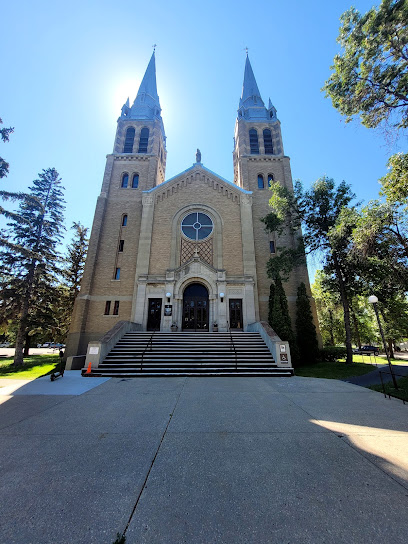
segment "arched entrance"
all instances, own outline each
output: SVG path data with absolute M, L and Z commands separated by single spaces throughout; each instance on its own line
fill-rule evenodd
M 182 330 L 191 330 L 208 331 L 209 327 L 209 297 L 207 288 L 203 285 L 198 283 L 193 283 L 186 287 L 183 296 L 183 313 Z

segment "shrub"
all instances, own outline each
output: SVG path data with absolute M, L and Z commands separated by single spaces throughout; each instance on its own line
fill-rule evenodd
M 347 353 L 346 351 L 346 347 L 329 346 L 323 348 L 319 350 L 319 360 L 323 362 L 337 362 L 340 358 L 345 358 Z

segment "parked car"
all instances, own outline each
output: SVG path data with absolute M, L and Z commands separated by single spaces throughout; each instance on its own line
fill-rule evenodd
M 10 347 L 10 343 L 8 342 L 4 342 L 6 343 L 1 343 L 0 346 L 2 348 L 6 348 Z
M 379 348 L 375 346 L 369 345 L 364 345 L 366 346 L 362 346 L 361 351 L 364 352 L 370 353 L 370 352 L 375 354 L 376 355 L 380 354 L 379 353 Z

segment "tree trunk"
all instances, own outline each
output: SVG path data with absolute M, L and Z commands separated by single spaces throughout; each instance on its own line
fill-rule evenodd
M 331 345 L 334 346 L 335 344 L 334 333 L 333 328 L 334 330 L 333 321 L 333 313 L 331 309 L 329 309 L 330 325 L 330 333 Z
M 25 343 L 24 347 L 23 358 L 24 358 L 29 356 L 30 340 L 30 336 L 28 334 L 28 332 L 26 332 L 25 339 Z
M 15 348 L 15 352 L 13 366 L 18 367 L 23 365 L 23 348 L 25 343 L 28 320 L 29 304 L 33 288 L 35 265 L 35 260 L 31 264 L 27 277 L 26 283 L 27 287 L 23 299 L 19 318 L 19 325 L 16 337 Z
M 353 322 L 354 328 L 355 331 L 357 344 L 359 349 L 361 350 L 361 339 L 358 326 L 358 322 L 353 308 L 351 304 L 350 305 L 350 309 Z
M 353 364 L 352 339 L 350 321 L 350 312 L 346 289 L 342 274 L 341 268 L 338 260 L 336 252 L 334 251 L 332 256 L 337 278 L 344 315 L 344 319 L 346 338 L 346 364 Z
M 394 358 L 393 340 L 394 339 L 388 339 L 388 352 L 390 357 L 393 358 Z

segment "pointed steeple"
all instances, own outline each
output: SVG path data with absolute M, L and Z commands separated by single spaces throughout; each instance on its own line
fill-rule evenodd
M 247 53 L 244 74 L 244 79 L 241 97 L 240 99 L 238 113 L 238 119 L 242 118 L 249 121 L 271 120 L 273 116 L 271 116 L 266 108 L 259 91 L 249 58 Z
M 159 99 L 157 92 L 155 60 L 155 52 L 153 52 L 140 86 L 134 102 L 130 109 L 128 100 L 122 109 L 122 117 L 126 117 L 129 119 L 157 119 L 161 120 L 161 109 Z
M 138 100 L 144 94 L 153 99 L 157 104 L 160 108 L 159 102 L 159 98 L 157 92 L 156 76 L 155 57 L 155 53 L 154 50 L 152 55 L 140 86 L 135 102 L 136 104 Z
M 244 75 L 244 79 L 241 97 L 239 107 L 245 106 L 247 108 L 253 105 L 258 106 L 264 106 L 255 78 L 249 58 L 247 53 Z

